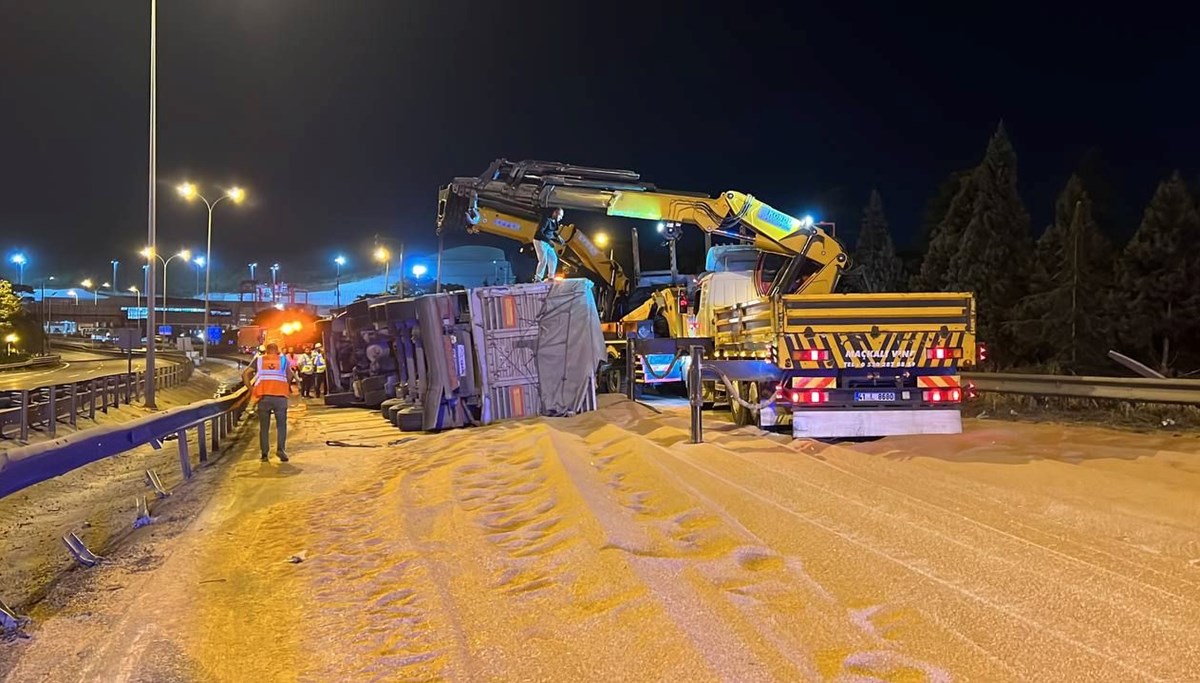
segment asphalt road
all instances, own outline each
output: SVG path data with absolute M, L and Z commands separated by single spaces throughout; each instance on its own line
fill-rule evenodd
M 30 370 L 25 372 L 10 372 L 0 373 L 0 390 L 32 389 L 57 384 L 81 381 L 96 377 L 118 373 L 128 369 L 127 359 L 81 351 L 63 350 L 59 352 L 64 363 L 56 368 Z M 133 370 L 144 369 L 144 360 L 134 356 Z M 171 362 L 160 359 L 158 364 L 166 364 Z

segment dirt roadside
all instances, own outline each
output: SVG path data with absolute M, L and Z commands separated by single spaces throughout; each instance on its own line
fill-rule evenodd
M 24 610 L 43 597 L 47 588 L 74 565 L 61 540 L 68 532 L 76 532 L 94 552 L 105 553 L 132 529 L 136 497 L 149 493 L 143 478 L 146 469 L 156 469 L 166 487 L 173 487 L 181 480 L 176 443 L 169 442 L 160 450 L 144 447 L 93 463 L 52 480 L 35 485 L 0 500 L 0 585 L 3 591 L 2 598 L 13 607 Z M 181 406 L 212 397 L 221 384 L 235 379 L 237 373 L 231 368 L 215 366 L 196 372 L 186 384 L 160 391 L 157 398 L 160 409 Z M 124 405 L 105 414 L 98 412 L 95 421 L 80 419 L 76 431 L 65 425 L 60 427 L 60 436 L 94 427 L 120 424 L 153 413 L 138 405 Z M 190 440 L 193 455 L 196 451 L 194 434 Z

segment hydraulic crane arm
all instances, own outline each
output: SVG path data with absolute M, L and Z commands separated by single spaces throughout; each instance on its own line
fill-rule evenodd
M 662 191 L 652 184 L 640 181 L 640 176 L 632 171 L 590 168 L 553 162 L 530 161 L 512 162 L 501 159 L 496 161 L 479 177 L 459 177 L 443 189 L 439 210 L 439 227 L 447 213 L 447 204 L 457 204 L 454 210 L 469 213 L 476 207 L 486 206 L 535 215 L 550 207 L 599 212 L 607 215 L 695 225 L 705 231 L 742 239 L 737 230 L 741 227 L 753 233 L 755 246 L 763 251 L 793 257 L 782 280 L 804 276 L 793 291 L 797 293 L 831 293 L 848 262 L 844 249 L 836 239 L 811 222 L 790 216 L 747 194 L 729 190 L 717 196 Z
M 496 207 L 483 200 L 476 201 L 473 206 L 455 208 L 449 218 L 446 214 L 447 206 L 456 202 L 451 201 L 447 188 L 443 188 L 439 195 L 438 231 L 449 226 L 452 220 L 469 233 L 481 233 L 495 235 L 526 243 L 534 239 L 540 220 L 537 214 L 506 207 Z M 594 273 L 618 294 L 628 293 L 630 282 L 619 264 L 603 251 L 581 230 L 572 224 L 562 226 L 559 234 L 565 245 L 582 267 Z

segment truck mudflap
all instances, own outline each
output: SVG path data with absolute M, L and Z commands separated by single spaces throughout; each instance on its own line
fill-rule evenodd
M 793 438 L 842 438 L 873 437 L 916 434 L 957 434 L 962 432 L 961 413 L 960 409 L 920 409 L 908 410 L 886 409 L 879 410 L 859 409 L 807 409 L 796 407 L 792 416 Z

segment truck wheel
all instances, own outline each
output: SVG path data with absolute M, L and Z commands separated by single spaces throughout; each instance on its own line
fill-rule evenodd
M 749 404 L 756 405 L 761 401 L 760 394 L 760 384 L 757 382 L 748 382 L 744 384 L 746 388 L 744 398 Z M 760 427 L 759 412 L 746 409 L 747 417 L 746 426 Z
M 618 394 L 622 392 L 622 385 L 623 383 L 620 370 L 616 368 L 611 368 L 603 373 L 603 381 L 601 384 L 603 394 L 604 393 Z

